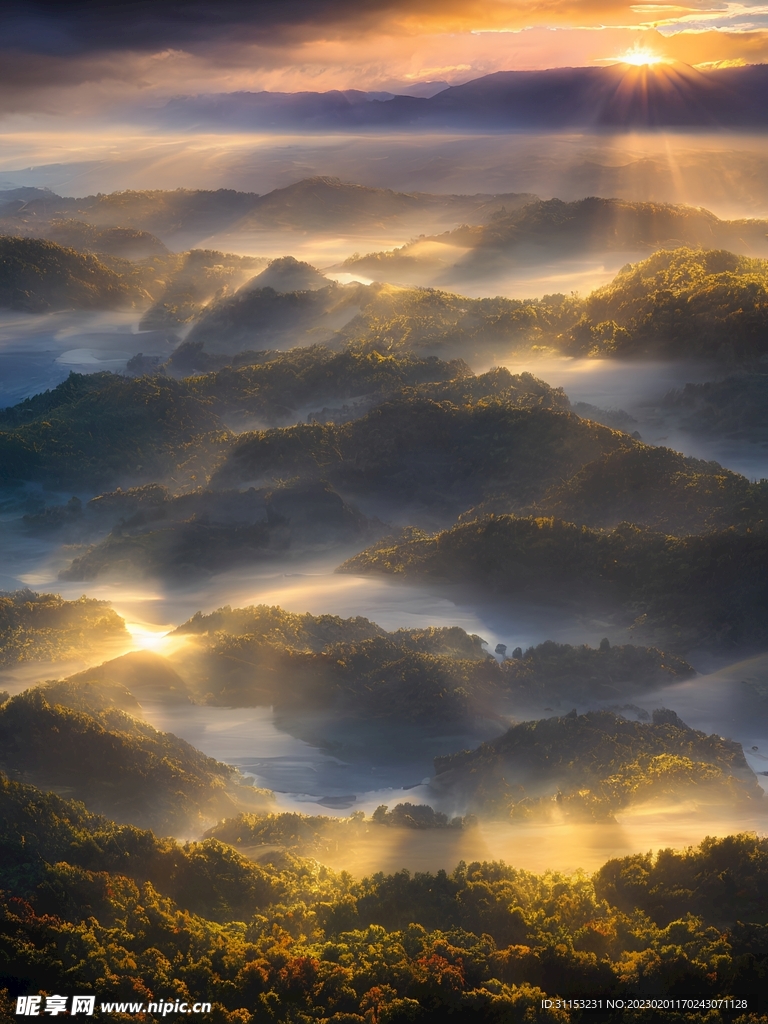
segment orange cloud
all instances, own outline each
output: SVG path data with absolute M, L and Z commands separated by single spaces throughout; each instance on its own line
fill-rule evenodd
M 614 0 L 366 0 L 293 0 L 281 4 L 239 3 L 234 0 L 189 4 L 189 18 L 180 19 L 166 1 L 89 6 L 89 20 L 57 23 L 55 32 L 33 18 L 0 41 L 0 101 L 6 110 L 45 109 L 85 113 L 100 106 L 183 93 L 261 90 L 391 89 L 434 79 L 458 82 L 501 70 L 600 64 L 638 45 L 669 59 L 702 66 L 768 61 L 768 6 L 725 0 L 692 0 L 688 3 L 618 2 Z M 142 16 L 121 31 L 121 11 L 140 7 Z

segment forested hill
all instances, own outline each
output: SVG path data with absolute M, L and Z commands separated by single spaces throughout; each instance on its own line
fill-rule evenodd
M 383 573 L 402 578 L 423 578 L 483 587 L 503 595 L 593 607 L 627 625 L 634 623 L 641 636 L 656 636 L 660 645 L 686 650 L 700 644 L 712 648 L 741 644 L 757 647 L 768 640 L 766 626 L 768 606 L 768 536 L 763 530 L 741 534 L 732 530 L 675 538 L 625 523 L 606 533 L 551 518 L 521 518 L 491 515 L 430 536 L 415 530 L 384 540 L 344 563 L 337 571 L 360 574 Z
M 335 353 L 318 346 L 306 350 L 253 353 L 253 365 L 227 367 L 182 381 L 164 373 L 134 377 L 105 373 L 71 374 L 63 384 L 0 412 L 0 480 L 43 480 L 63 487 L 88 485 L 97 487 L 162 479 L 184 482 L 205 480 L 234 439 L 223 418 L 237 426 L 244 422 L 296 422 L 308 408 L 320 419 L 351 419 L 389 397 L 402 393 L 411 406 L 419 396 L 463 403 L 493 397 L 514 408 L 541 407 L 567 408 L 568 402 L 561 389 L 554 389 L 529 374 L 513 375 L 504 370 L 474 376 L 464 362 L 417 358 L 406 353 L 395 357 L 359 350 Z M 332 404 L 330 415 L 325 414 L 324 403 Z
M 501 207 L 484 221 L 465 224 L 446 232 L 417 239 L 394 250 L 352 256 L 344 261 L 343 268 L 386 281 L 418 280 L 419 268 L 424 273 L 437 268 L 442 260 L 437 255 L 441 250 L 446 280 L 472 279 L 498 270 L 499 265 L 511 264 L 519 266 L 556 261 L 586 252 L 614 252 L 645 255 L 656 249 L 680 248 L 727 249 L 737 252 L 764 255 L 768 252 L 768 221 L 759 219 L 724 221 L 705 209 L 681 205 L 592 197 L 566 203 L 560 199 L 536 200 L 516 208 Z
M 83 309 L 98 309 L 127 307 L 147 302 L 149 295 L 96 257 L 43 240 L 0 236 L 0 306 L 30 312 L 40 312 L 71 307 Z
M 386 1024 L 441 1024 L 451 1018 L 485 1024 L 503 1021 L 566 1024 L 575 1018 L 568 1011 L 541 1003 L 546 997 L 723 996 L 747 998 L 746 1010 L 707 1012 L 710 1024 L 752 1024 L 759 1020 L 768 956 L 766 908 L 761 896 L 768 884 L 768 843 L 750 834 L 709 840 L 683 852 L 666 851 L 611 860 L 594 875 L 533 874 L 498 863 L 461 864 L 451 872 L 381 875 L 363 880 L 335 874 L 316 862 L 283 854 L 254 863 L 217 839 L 183 845 L 89 814 L 82 805 L 0 778 L 0 815 L 6 824 L 1 867 L 0 1012 L 12 1021 L 16 996 L 40 991 L 93 993 L 97 1000 L 147 1002 L 173 994 L 181 1000 L 211 1002 L 211 1019 L 226 1024 L 302 1024 L 308 1020 L 363 1024 L 374 1019 Z M 611 1024 L 637 1019 L 621 1010 L 604 1017 Z
M 434 787 L 473 812 L 524 818 L 537 812 L 545 814 L 554 807 L 577 816 L 606 816 L 632 803 L 654 799 L 680 799 L 695 794 L 702 800 L 726 805 L 743 802 L 761 803 L 764 795 L 738 743 L 691 729 L 673 712 L 658 709 L 650 722 L 631 721 L 606 711 L 590 711 L 580 716 L 576 713 L 513 725 L 504 735 L 481 745 L 478 749 L 436 759 Z
M 443 223 L 446 227 L 467 221 L 476 222 L 502 206 L 511 209 L 537 198 L 530 193 L 459 195 L 396 192 L 390 189 L 368 187 L 330 177 L 310 177 L 263 195 L 226 189 L 212 190 L 127 190 L 78 198 L 61 197 L 47 190 L 28 190 L 25 197 L 10 196 L 5 203 L 0 191 L 0 227 L 4 222 L 25 234 L 49 230 L 49 225 L 69 220 L 101 227 L 117 227 L 151 232 L 167 242 L 179 235 L 203 238 L 219 231 L 260 230 L 337 231 L 343 225 L 347 230 L 379 228 L 384 224 L 412 230 Z
M 296 615 L 276 607 L 261 606 L 237 609 L 223 608 L 206 615 L 198 613 L 174 632 L 191 640 L 178 657 L 188 678 L 196 680 L 197 699 L 226 706 L 272 706 L 280 713 L 312 711 L 327 718 L 376 722 L 391 729 L 414 724 L 428 729 L 436 723 L 465 725 L 482 716 L 500 723 L 499 708 L 511 699 L 525 704 L 552 699 L 623 699 L 693 675 L 693 668 L 680 658 L 656 649 L 629 645 L 595 648 L 547 642 L 500 663 L 486 649 L 483 639 L 456 627 L 386 630 L 364 618 L 342 620 L 335 616 Z
M 724 249 L 691 248 L 674 239 L 647 259 L 624 267 L 612 282 L 585 297 L 552 295 L 526 300 L 497 298 L 471 299 L 446 291 L 375 284 L 324 284 L 315 271 L 312 287 L 285 291 L 259 284 L 258 270 L 268 275 L 263 280 L 280 283 L 264 269 L 265 260 L 199 250 L 179 254 L 159 253 L 137 261 L 79 252 L 40 239 L 0 237 L 0 306 L 32 311 L 134 307 L 143 309 L 142 328 L 171 330 L 192 322 L 187 342 L 178 353 L 178 366 L 196 370 L 217 369 L 250 352 L 326 343 L 333 348 L 444 359 L 503 360 L 517 352 L 559 351 L 570 355 L 612 357 L 704 358 L 751 365 L 767 354 L 768 260 L 737 255 Z M 490 244 L 475 251 L 496 252 Z

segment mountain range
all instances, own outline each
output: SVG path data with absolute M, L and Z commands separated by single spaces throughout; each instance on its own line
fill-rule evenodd
M 344 91 L 283 93 L 247 92 L 177 97 L 147 116 L 168 128 L 188 129 L 203 125 L 216 129 L 302 130 L 419 128 L 475 130 L 558 129 L 570 127 L 608 128 L 695 127 L 751 128 L 768 124 L 768 64 L 700 70 L 678 62 L 639 66 L 619 63 L 606 67 L 559 68 L 539 71 L 503 71 L 447 88 L 430 97 Z

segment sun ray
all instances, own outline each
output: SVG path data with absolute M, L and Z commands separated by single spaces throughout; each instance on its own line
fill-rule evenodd
M 643 67 L 674 63 L 669 58 L 661 54 L 655 52 L 645 45 L 637 42 L 633 46 L 622 54 L 610 59 L 620 63 L 629 64 L 638 67 Z

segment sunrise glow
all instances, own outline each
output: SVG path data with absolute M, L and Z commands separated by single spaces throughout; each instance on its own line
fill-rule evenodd
M 617 58 L 619 62 L 639 67 L 670 63 L 669 59 L 650 50 L 642 47 L 634 47 Z

